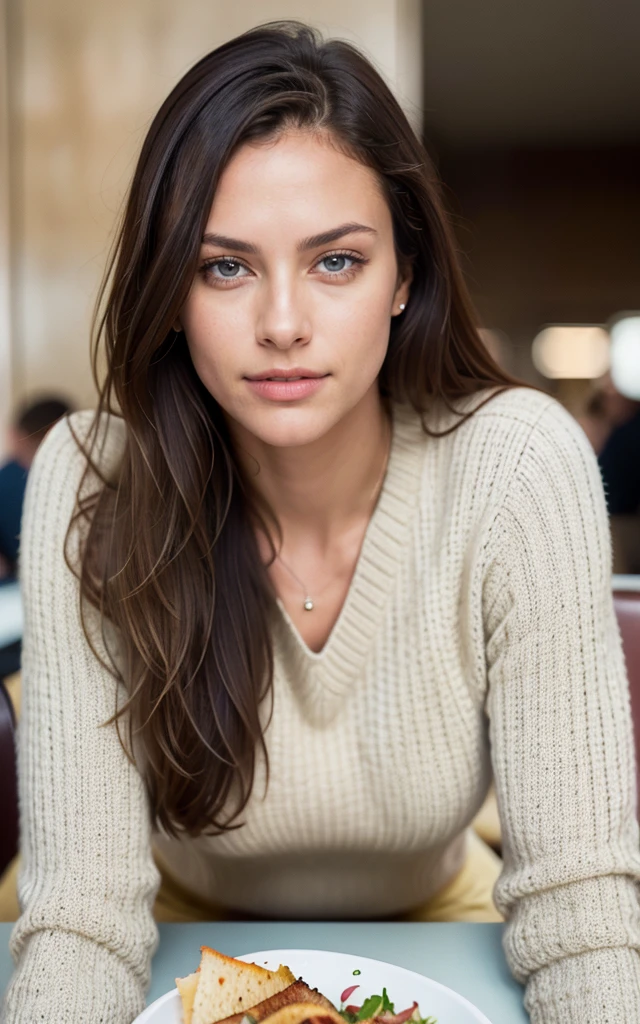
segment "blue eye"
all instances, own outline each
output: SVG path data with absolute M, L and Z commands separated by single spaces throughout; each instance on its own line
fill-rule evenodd
M 346 261 L 354 262 L 353 258 L 343 254 L 338 254 L 325 257 L 319 262 L 326 265 L 330 272 L 340 272 L 350 268 L 344 266 Z
M 200 268 L 200 272 L 204 278 L 219 284 L 232 283 L 236 280 L 240 280 L 252 275 L 251 270 L 241 261 L 233 257 L 215 257 L 204 262 Z M 322 257 L 315 265 L 328 277 L 340 278 L 344 280 L 349 279 L 355 275 L 360 265 L 367 264 L 369 260 L 357 255 L 352 255 L 348 253 L 333 253 Z
M 209 263 L 206 269 L 212 271 L 219 268 L 222 278 L 229 279 L 233 279 L 239 276 L 238 271 L 244 269 L 243 265 L 237 261 L 229 259 L 219 259 Z

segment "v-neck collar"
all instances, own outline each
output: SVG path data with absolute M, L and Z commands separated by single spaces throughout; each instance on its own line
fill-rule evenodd
M 390 594 L 400 561 L 401 552 L 407 542 L 410 522 L 417 503 L 420 473 L 427 435 L 423 431 L 418 414 L 409 406 L 392 403 L 392 433 L 388 464 L 379 497 L 366 529 L 356 565 L 343 606 L 321 651 L 313 652 L 304 641 L 281 600 L 277 598 L 279 634 L 283 645 L 282 653 L 292 674 L 292 683 L 308 717 L 318 724 L 328 725 L 338 712 L 344 696 L 361 670 Z

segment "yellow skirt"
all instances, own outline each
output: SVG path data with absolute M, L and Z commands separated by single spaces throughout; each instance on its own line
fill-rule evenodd
M 493 903 L 492 892 L 502 866 L 501 858 L 470 829 L 468 856 L 462 869 L 442 890 L 425 905 L 398 916 L 394 920 L 443 922 L 458 921 L 487 922 L 502 922 L 503 918 Z M 154 918 L 160 922 L 179 922 L 221 920 L 252 920 L 251 916 L 200 902 L 165 870 L 165 866 L 155 857 L 162 879 L 154 906 Z M 16 857 L 0 881 L 0 921 L 15 921 L 19 915 L 16 885 L 19 861 Z
M 434 897 L 426 904 L 392 919 L 404 921 L 446 922 L 461 921 L 492 923 L 505 920 L 493 902 L 492 891 L 502 867 L 502 859 L 470 828 L 468 855 L 461 871 Z M 224 920 L 256 920 L 252 916 L 211 904 L 203 904 L 171 876 L 156 854 L 156 862 L 162 878 L 154 908 L 154 915 L 157 921 L 168 922 L 178 922 Z

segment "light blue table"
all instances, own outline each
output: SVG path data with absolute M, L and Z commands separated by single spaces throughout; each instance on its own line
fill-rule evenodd
M 19 583 L 16 581 L 3 583 L 0 587 L 0 647 L 6 646 L 20 639 L 23 633 L 23 613 Z
M 350 953 L 382 960 L 422 973 L 452 988 L 480 1008 L 493 1024 L 528 1024 L 528 1016 L 522 1007 L 523 989 L 513 979 L 507 967 L 501 943 L 503 924 L 431 923 L 358 923 L 223 922 L 219 923 L 159 924 L 160 945 L 153 964 L 149 1003 L 174 987 L 174 977 L 190 974 L 199 960 L 199 947 L 205 944 L 233 956 L 266 949 L 287 948 L 311 948 Z M 11 960 L 6 946 L 12 925 L 0 923 L 0 992 L 7 986 L 11 970 Z

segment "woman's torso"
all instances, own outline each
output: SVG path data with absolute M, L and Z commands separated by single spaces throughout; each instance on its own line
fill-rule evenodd
M 544 397 L 523 390 L 499 397 L 448 438 L 427 438 L 414 412 L 399 409 L 392 451 L 382 492 L 366 531 L 346 597 L 320 651 L 313 651 L 279 600 L 273 624 L 274 657 L 273 714 L 266 733 L 270 780 L 265 792 L 265 768 L 260 760 L 243 827 L 220 837 L 155 839 L 163 861 L 188 887 L 207 900 L 270 916 L 365 916 L 395 913 L 424 901 L 446 883 L 464 861 L 466 829 L 485 799 L 491 776 L 487 721 L 483 711 L 484 651 L 481 616 L 481 540 L 486 523 L 512 468 L 509 463 Z

